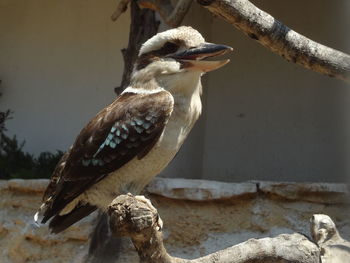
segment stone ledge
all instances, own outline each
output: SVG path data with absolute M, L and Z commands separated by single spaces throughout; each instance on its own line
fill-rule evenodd
M 335 183 L 307 183 L 285 182 L 274 182 L 264 181 L 262 182 L 257 182 L 260 191 L 267 194 L 272 194 L 291 200 L 300 200 L 312 202 L 323 203 L 327 204 L 344 203 L 350 203 L 350 195 L 349 186 L 345 184 Z
M 335 183 L 308 183 L 257 181 L 242 182 L 240 183 L 224 182 L 196 179 L 166 178 L 156 177 L 146 188 L 147 192 L 173 199 L 177 199 L 197 201 L 205 201 L 234 198 L 246 195 L 255 194 L 259 192 L 275 195 L 290 200 L 302 200 L 306 201 L 330 204 L 339 203 L 350 203 L 350 195 L 349 186 L 345 184 Z M 9 180 L 0 180 L 0 192 L 5 190 L 17 192 L 42 193 L 48 184 L 48 179 L 13 179 Z
M 350 203 L 350 193 L 349 188 L 346 184 L 336 183 L 310 183 L 286 182 L 253 181 L 238 183 L 203 180 L 195 180 L 176 178 L 163 178 L 157 177 L 149 184 L 146 189 L 150 194 L 155 194 L 169 198 L 198 201 L 208 201 L 213 200 L 234 198 L 248 194 L 254 194 L 260 192 L 267 194 L 272 194 L 288 200 L 296 200 L 321 203 L 329 204 L 342 203 Z
M 251 182 L 235 183 L 228 183 L 215 181 L 203 180 L 186 179 L 176 178 L 156 178 L 145 188 L 149 193 L 154 194 L 160 195 L 168 198 L 175 199 L 179 199 L 197 201 L 205 201 L 221 199 L 225 199 L 232 198 L 248 194 L 253 194 L 257 193 L 257 188 L 256 183 Z
M 0 180 L 0 191 L 5 190 L 15 191 L 24 192 L 35 192 L 40 193 L 44 192 L 50 180 L 46 179 L 11 179 L 9 180 Z

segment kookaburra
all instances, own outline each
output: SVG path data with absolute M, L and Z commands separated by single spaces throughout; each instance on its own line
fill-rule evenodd
M 130 84 L 111 104 L 102 110 L 83 128 L 72 146 L 65 154 L 57 165 L 50 182 L 44 194 L 43 203 L 35 216 L 36 223 L 42 217 L 41 224 L 51 219 L 49 226 L 52 232 L 56 233 L 60 232 L 91 213 L 98 208 L 105 210 L 112 200 L 119 195 L 128 193 L 137 194 L 158 174 L 162 171 L 175 156 L 201 113 L 201 76 L 206 72 L 217 69 L 229 62 L 229 60 L 213 61 L 206 61 L 202 59 L 223 54 L 233 49 L 229 46 L 207 43 L 199 32 L 190 27 L 185 26 L 159 33 L 144 43 L 141 48 L 131 76 Z

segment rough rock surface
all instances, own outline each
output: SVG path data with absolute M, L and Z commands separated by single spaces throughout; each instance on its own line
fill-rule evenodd
M 172 179 L 158 178 L 149 185 L 147 189 L 154 205 L 158 210 L 164 222 L 165 244 L 169 253 L 186 258 L 195 258 L 218 250 L 254 237 L 274 236 L 283 233 L 300 232 L 309 235 L 309 220 L 312 215 L 320 213 L 329 215 L 335 222 L 341 235 L 348 240 L 350 236 L 350 201 L 347 187 L 341 184 L 307 183 L 248 182 L 244 183 L 227 183 L 198 180 Z M 17 180 L 0 181 L 0 263 L 25 262 L 82 262 L 87 252 L 89 235 L 94 225 L 95 213 L 61 234 L 51 236 L 46 226 L 38 228 L 33 225 L 33 216 L 40 203 L 41 195 L 47 184 L 47 180 Z M 137 257 L 130 243 L 126 243 L 117 262 L 138 262 Z

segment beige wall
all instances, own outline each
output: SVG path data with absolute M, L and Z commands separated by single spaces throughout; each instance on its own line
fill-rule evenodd
M 230 66 L 209 75 L 207 115 L 205 134 L 205 145 L 203 165 L 203 177 L 224 180 L 237 180 L 258 179 L 310 181 L 340 181 L 349 173 L 348 164 L 349 135 L 348 122 L 350 100 L 349 87 L 340 81 L 317 74 L 285 61 L 218 19 L 214 19 L 212 26 L 212 40 L 232 45 L 236 50 Z M 290 2 L 272 0 L 254 2 L 297 31 L 315 40 L 346 52 L 350 53 L 350 43 L 348 35 L 350 23 L 348 1 L 296 1 Z
M 66 1 L 38 0 L 34 1 L 16 0 L 7 1 L 0 0 L 0 78 L 3 82 L 3 91 L 4 95 L 1 99 L 1 108 L 11 108 L 14 112 L 14 119 L 8 122 L 9 131 L 18 135 L 20 139 L 27 140 L 25 149 L 35 153 L 46 150 L 65 149 L 72 143 L 75 136 L 86 122 L 98 111 L 114 99 L 114 87 L 119 85 L 123 67 L 120 49 L 127 44 L 129 18 L 125 15 L 116 23 L 111 23 L 110 16 L 116 5 L 115 1 L 103 1 L 103 5 L 96 1 Z
M 319 75 L 287 62 L 267 50 L 235 29 L 195 5 L 184 23 L 198 28 L 209 41 L 232 45 L 235 49 L 230 65 L 204 77 L 204 114 L 176 159 L 163 174 L 169 176 L 200 178 L 234 181 L 260 179 L 298 181 L 340 181 L 349 173 L 347 165 L 349 133 L 347 117 L 349 110 L 349 89 L 342 82 Z M 128 15 L 124 15 L 114 24 L 109 18 L 115 7 L 115 1 L 48 1 L 0 0 L 0 78 L 3 82 L 4 95 L 1 99 L 0 108 L 10 108 L 14 110 L 14 119 L 8 122 L 9 132 L 26 141 L 26 149 L 34 153 L 46 150 L 67 149 L 84 123 L 114 98 L 113 88 L 120 83 L 122 64 L 120 49 L 126 45 L 129 21 Z M 347 36 L 350 24 L 348 17 L 349 4 L 347 0 L 333 2 L 322 0 L 283 2 L 277 0 L 254 2 L 294 29 L 317 41 L 350 53 L 350 42 Z

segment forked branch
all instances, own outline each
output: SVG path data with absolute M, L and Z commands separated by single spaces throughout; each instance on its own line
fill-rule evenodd
M 111 230 L 115 235 L 130 237 L 137 251 L 142 263 L 249 263 L 266 263 L 270 262 L 289 263 L 319 263 L 319 250 L 316 244 L 308 240 L 305 236 L 298 234 L 283 234 L 273 238 L 253 239 L 203 257 L 191 260 L 176 258 L 169 255 L 164 247 L 162 233 L 160 229 L 161 225 L 157 210 L 146 199 L 129 195 L 123 195 L 116 198 L 111 204 L 108 210 Z
M 286 26 L 267 13 L 258 8 L 247 0 L 196 0 L 200 5 L 206 8 L 215 15 L 223 19 L 235 27 L 273 52 L 278 54 L 288 61 L 292 62 L 319 73 L 342 80 L 346 82 L 350 83 L 350 57 L 349 55 L 316 42 L 300 34 Z M 175 27 L 179 25 L 188 11 L 192 0 L 179 0 L 174 7 L 171 0 L 137 0 L 139 6 L 157 11 L 168 26 Z
M 191 5 L 192 1 L 193 0 L 180 0 L 176 1 L 166 0 L 138 0 L 138 5 L 143 8 L 148 8 L 158 12 L 166 24 L 171 27 L 176 27 L 180 25 L 188 11 Z M 173 5 L 173 3 L 174 2 L 177 4 Z

